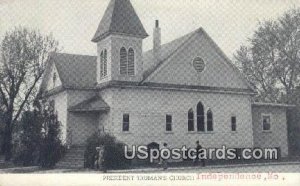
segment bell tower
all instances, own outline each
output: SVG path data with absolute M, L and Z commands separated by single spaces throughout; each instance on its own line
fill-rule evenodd
M 144 38 L 149 37 L 143 26 L 130 1 L 131 0 L 111 0 L 107 8 L 95 34 L 92 40 L 97 44 L 97 79 L 98 83 L 103 83 L 109 81 L 129 81 L 138 82 L 142 80 L 143 73 L 142 54 L 142 43 Z

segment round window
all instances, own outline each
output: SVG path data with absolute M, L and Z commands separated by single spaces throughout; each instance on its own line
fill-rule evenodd
M 205 63 L 203 59 L 199 57 L 196 57 L 193 61 L 193 65 L 196 71 L 198 72 L 202 72 L 205 68 Z

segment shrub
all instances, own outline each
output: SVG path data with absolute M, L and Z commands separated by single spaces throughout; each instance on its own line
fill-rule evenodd
M 65 152 L 65 148 L 62 143 L 61 140 L 60 136 L 61 132 L 61 125 L 59 121 L 58 122 L 57 117 L 55 114 L 51 113 L 50 114 L 46 113 L 44 115 L 45 119 L 44 124 L 44 129 L 45 131 L 42 140 L 42 142 L 40 150 L 40 163 L 41 167 L 47 168 L 51 168 L 55 166 L 55 165 L 63 156 Z
M 50 168 L 54 166 L 62 157 L 65 151 L 65 148 L 62 143 L 60 138 L 61 130 L 61 125 L 57 118 L 56 114 L 54 114 L 53 109 L 46 110 L 44 109 L 38 109 L 40 110 L 29 111 L 25 111 L 22 115 L 20 122 L 18 123 L 14 143 L 14 153 L 13 162 L 16 164 L 26 166 L 38 165 L 45 168 Z
M 122 169 L 126 168 L 130 165 L 130 161 L 125 158 L 124 151 L 124 144 L 120 142 L 116 141 L 115 137 L 112 136 L 108 134 L 98 133 L 94 133 L 92 136 L 87 139 L 87 144 L 85 152 L 85 167 L 88 168 L 94 168 L 95 157 L 97 153 L 96 148 L 100 146 L 104 146 L 104 159 L 103 166 L 107 169 Z
M 17 164 L 25 166 L 33 165 L 37 165 L 39 161 L 39 149 L 41 145 L 42 137 L 41 133 L 42 125 L 42 119 L 41 117 L 36 110 L 34 111 L 27 111 L 23 113 L 20 121 L 18 124 L 18 138 L 14 143 L 14 147 L 13 151 L 14 153 L 13 160 L 15 164 Z

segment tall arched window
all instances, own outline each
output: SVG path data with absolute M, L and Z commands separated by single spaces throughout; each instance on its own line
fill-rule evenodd
M 194 131 L 194 113 L 192 109 L 191 108 L 188 112 L 188 129 L 189 133 L 190 131 Z
M 101 51 L 100 58 L 100 77 L 103 78 L 104 74 L 103 68 L 104 66 L 104 55 L 103 51 Z
M 213 131 L 213 114 L 210 108 L 207 113 L 207 131 Z
M 200 101 L 197 106 L 197 131 L 205 131 L 204 116 L 204 107 L 202 103 Z
M 120 50 L 120 74 L 123 75 L 127 75 L 128 71 L 127 67 L 128 65 L 127 56 L 127 52 L 125 48 L 123 46 Z
M 132 76 L 135 75 L 135 54 L 133 49 L 131 48 L 129 48 L 128 53 L 128 75 Z
M 103 61 L 103 76 L 106 77 L 107 75 L 107 51 L 105 48 L 104 52 Z

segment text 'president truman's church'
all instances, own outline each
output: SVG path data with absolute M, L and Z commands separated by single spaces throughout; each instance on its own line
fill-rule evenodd
M 97 56 L 76 55 L 57 53 L 51 55 L 41 86 L 45 96 L 53 103 L 59 120 L 62 124 L 63 140 L 72 147 L 84 145 L 88 137 L 98 130 L 104 131 L 113 135 L 120 141 L 128 145 L 147 145 L 153 143 L 161 144 L 166 142 L 170 148 L 183 146 L 194 147 L 195 141 L 199 140 L 202 146 L 218 148 L 224 145 L 230 148 L 263 147 L 267 148 L 272 147 L 280 148 L 282 156 L 288 156 L 286 110 L 289 105 L 284 105 L 272 103 L 253 103 L 251 98 L 256 94 L 247 81 L 204 30 L 200 28 L 169 43 L 161 45 L 161 32 L 158 21 L 156 21 L 153 36 L 153 50 L 142 52 L 143 41 L 148 35 L 129 0 L 111 0 L 92 40 L 97 46 Z

